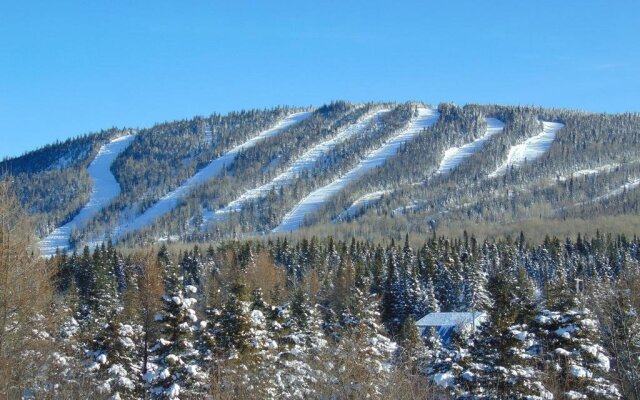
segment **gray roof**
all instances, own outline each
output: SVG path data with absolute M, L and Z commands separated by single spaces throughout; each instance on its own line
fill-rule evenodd
M 427 335 L 431 328 L 435 329 L 444 342 L 448 342 L 453 332 L 459 329 L 459 327 L 471 327 L 471 321 L 475 321 L 473 325 L 477 327 L 486 320 L 486 314 L 481 312 L 440 312 L 436 313 L 430 313 L 415 323 L 421 335 Z
M 470 324 L 475 318 L 475 324 L 478 325 L 486 318 L 486 314 L 481 312 L 438 312 L 434 313 L 431 313 L 425 316 L 416 322 L 416 325 L 420 327 L 448 327 L 457 326 L 463 324 Z

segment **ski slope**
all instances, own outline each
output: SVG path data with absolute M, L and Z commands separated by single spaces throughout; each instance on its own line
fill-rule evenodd
M 621 186 L 606 193 L 590 200 L 579 202 L 572 205 L 569 207 L 580 207 L 591 204 L 606 200 L 613 197 L 618 196 L 626 192 L 634 190 L 640 187 L 640 179 L 630 179 L 628 183 L 621 185 Z M 554 210 L 555 212 L 562 211 L 562 208 Z
M 143 213 L 136 217 L 119 225 L 113 232 L 113 237 L 116 239 L 121 237 L 127 233 L 151 224 L 156 221 L 160 217 L 176 208 L 182 198 L 194 188 L 203 184 L 212 178 L 220 175 L 223 169 L 233 164 L 238 154 L 244 150 L 252 147 L 265 139 L 276 136 L 291 126 L 301 122 L 311 116 L 313 112 L 301 112 L 292 114 L 278 122 L 275 126 L 260 133 L 256 136 L 235 147 L 213 161 L 201 169 L 194 175 L 188 179 L 185 183 L 166 195 Z
M 612 197 L 619 196 L 625 192 L 633 190 L 640 187 L 640 179 L 634 179 L 618 188 L 611 191 L 607 193 L 592 200 L 592 202 L 597 202 L 608 199 Z
M 369 193 L 364 195 L 359 198 L 349 207 L 335 218 L 334 222 L 340 222 L 354 217 L 364 208 L 371 204 L 380 200 L 386 194 L 390 193 L 390 190 L 382 190 Z
M 126 149 L 135 136 L 133 135 L 127 135 L 115 139 L 108 143 L 102 146 L 94 159 L 90 164 L 88 168 L 88 173 L 92 181 L 92 192 L 88 202 L 73 219 L 64 225 L 56 229 L 39 243 L 40 251 L 42 256 L 50 257 L 54 255 L 58 247 L 61 250 L 67 251 L 71 249 L 71 245 L 69 240 L 73 230 L 81 228 L 102 209 L 110 203 L 120 192 L 120 186 L 111 172 L 110 168 L 116 157 Z
M 621 166 L 621 164 L 617 163 L 611 163 L 613 164 L 608 164 L 588 169 L 584 169 L 573 172 L 570 175 L 558 177 L 559 181 L 563 182 L 568 180 L 572 178 L 580 178 L 585 176 L 596 175 L 602 173 L 608 173 L 612 171 Z
M 440 164 L 436 174 L 445 174 L 456 168 L 460 163 L 481 149 L 485 143 L 494 135 L 501 132 L 505 125 L 502 121 L 494 118 L 487 118 L 485 119 L 487 126 L 485 133 L 480 137 L 471 142 L 459 147 L 454 147 L 446 150 Z
M 303 223 L 306 216 L 316 211 L 328 200 L 342 190 L 349 184 L 373 169 L 382 165 L 391 156 L 397 153 L 402 145 L 415 137 L 421 130 L 434 124 L 440 118 L 437 110 L 420 107 L 418 111 L 418 116 L 413 118 L 406 129 L 395 135 L 379 148 L 369 153 L 357 166 L 341 177 L 329 184 L 312 192 L 294 207 L 284 218 L 281 224 L 273 230 L 274 233 L 289 232 L 299 229 Z
M 205 228 L 209 223 L 218 221 L 231 213 L 241 211 L 246 204 L 253 200 L 265 197 L 273 189 L 291 184 L 294 178 L 303 172 L 312 169 L 318 160 L 334 148 L 339 144 L 364 131 L 377 121 L 384 114 L 391 110 L 386 109 L 382 109 L 367 114 L 354 123 L 345 128 L 332 138 L 316 145 L 304 153 L 297 159 L 283 172 L 271 181 L 259 187 L 247 191 L 237 199 L 231 202 L 225 207 L 213 212 L 207 212 L 204 216 L 201 228 Z
M 565 125 L 561 123 L 542 121 L 543 127 L 543 131 L 539 134 L 532 137 L 520 144 L 511 147 L 508 154 L 506 161 L 493 172 L 489 174 L 489 178 L 500 176 L 505 174 L 509 167 L 514 166 L 518 167 L 522 165 L 526 162 L 532 161 L 543 155 L 551 146 L 558 130 L 559 130 Z

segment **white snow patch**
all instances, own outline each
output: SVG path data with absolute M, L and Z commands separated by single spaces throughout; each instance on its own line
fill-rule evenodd
M 310 112 L 300 112 L 292 114 L 278 122 L 275 126 L 258 134 L 258 135 L 238 145 L 213 161 L 201 169 L 180 186 L 162 198 L 142 214 L 129 221 L 124 222 L 114 230 L 113 238 L 117 238 L 121 237 L 127 233 L 151 224 L 160 217 L 174 209 L 178 205 L 181 198 L 194 188 L 203 184 L 222 173 L 223 169 L 233 164 L 238 154 L 247 149 L 252 147 L 268 138 L 276 136 L 281 133 L 287 128 L 300 122 L 310 117 L 314 113 Z
M 247 191 L 237 199 L 231 202 L 225 207 L 214 212 L 207 212 L 204 216 L 201 228 L 205 228 L 210 221 L 217 221 L 231 213 L 241 211 L 244 206 L 251 201 L 257 199 L 267 196 L 271 190 L 291 184 L 294 178 L 303 172 L 312 169 L 318 160 L 338 145 L 355 135 L 362 132 L 381 116 L 389 111 L 388 108 L 369 113 L 344 129 L 331 139 L 322 142 L 316 145 L 307 151 L 298 158 L 283 172 L 271 181 L 261 186 Z
M 370 152 L 357 166 L 341 177 L 329 184 L 312 192 L 294 207 L 284 218 L 281 224 L 272 231 L 276 233 L 289 232 L 299 229 L 303 222 L 305 217 L 319 209 L 326 201 L 342 190 L 349 184 L 373 169 L 384 164 L 386 160 L 397 152 L 403 144 L 413 139 L 421 130 L 434 124 L 440 118 L 437 110 L 421 107 L 418 111 L 418 116 L 413 118 L 406 129 L 395 135 L 380 147 Z
M 121 190 L 120 186 L 111 172 L 110 168 L 116 157 L 126 149 L 136 135 L 126 135 L 117 138 L 102 146 L 94 159 L 90 164 L 87 171 L 92 181 L 92 192 L 89 201 L 71 221 L 56 229 L 39 243 L 41 255 L 47 257 L 53 256 L 58 248 L 64 251 L 71 250 L 70 237 L 73 230 L 81 228 L 93 217 L 106 206 L 119 194 Z
M 562 348 L 556 348 L 554 352 L 558 355 L 565 357 L 567 357 L 571 356 L 572 353 Z
M 575 365 L 571 365 L 570 368 L 570 374 L 575 377 L 578 378 L 586 378 L 591 376 L 591 373 L 584 368 L 580 366 Z
M 503 130 L 505 125 L 504 122 L 494 118 L 487 118 L 485 119 L 487 126 L 485 133 L 480 137 L 471 142 L 459 147 L 454 147 L 446 150 L 443 157 L 436 174 L 442 174 L 447 173 L 454 169 L 463 161 L 481 149 L 490 138 Z
M 181 388 L 177 383 L 173 383 L 165 392 L 166 396 L 170 399 L 177 399 L 180 394 L 180 390 Z
M 455 377 L 451 372 L 447 371 L 447 372 L 435 374 L 432 379 L 438 386 L 446 387 L 451 386 L 453 386 L 455 382 Z
M 526 162 L 530 162 L 538 158 L 548 151 L 555 138 L 557 131 L 564 127 L 562 123 L 542 121 L 543 127 L 543 131 L 539 134 L 532 137 L 526 140 L 522 143 L 511 147 L 507 156 L 506 161 L 493 172 L 489 174 L 489 178 L 500 176 L 505 174 L 508 169 L 512 166 L 518 167 L 522 165 Z
M 571 391 L 566 392 L 565 395 L 568 399 L 574 400 L 581 399 L 587 399 L 588 397 L 576 391 L 571 390 Z

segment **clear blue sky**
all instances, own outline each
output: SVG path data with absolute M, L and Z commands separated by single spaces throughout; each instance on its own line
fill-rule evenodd
M 290 1 L 69 1 L 0 1 L 0 157 L 18 154 L 53 141 L 113 126 L 145 127 L 157 122 L 232 110 L 269 107 L 280 104 L 317 105 L 336 99 L 357 101 L 417 99 L 436 104 L 442 101 L 544 105 L 608 112 L 640 111 L 640 1 L 514 1 Z

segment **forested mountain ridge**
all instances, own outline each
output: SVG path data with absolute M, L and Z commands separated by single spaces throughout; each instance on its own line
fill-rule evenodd
M 0 163 L 0 173 L 13 176 L 13 190 L 26 210 L 33 215 L 38 234 L 43 238 L 79 213 L 89 199 L 95 183 L 86 170 L 101 148 L 115 138 L 133 132 L 135 136 L 126 149 L 116 157 L 109 170 L 122 189 L 117 196 L 71 232 L 69 240 L 72 245 L 97 244 L 110 237 L 121 243 L 142 244 L 165 240 L 190 242 L 269 234 L 305 197 L 326 187 L 339 187 L 305 215 L 299 231 L 320 234 L 332 232 L 341 237 L 357 236 L 374 239 L 392 236 L 400 239 L 404 232 L 426 234 L 467 230 L 482 237 L 527 230 L 538 236 L 542 225 L 556 229 L 574 224 L 591 227 L 591 232 L 620 222 L 628 234 L 638 217 L 640 174 L 640 116 L 636 113 L 602 114 L 533 107 L 470 104 L 462 107 L 444 103 L 434 108 L 418 102 L 353 104 L 339 101 L 315 109 L 288 107 L 234 112 L 159 124 L 139 131 L 111 130 L 58 143 Z M 439 118 L 383 155 L 382 163 L 353 179 L 349 172 L 405 132 L 421 107 L 436 111 Z M 176 190 L 179 194 L 171 205 L 133 229 L 123 229 Z M 196 185 L 182 186 L 216 160 L 224 167 Z M 265 136 L 261 136 L 293 114 L 307 111 L 309 115 Z
M 607 115 L 526 107 L 439 104 L 436 108 L 420 102 L 355 104 L 337 101 L 318 108 L 281 107 L 175 122 L 137 131 L 125 129 L 82 138 L 3 162 L 9 179 L 0 179 L 0 271 L 0 393 L 10 398 L 86 398 L 88 392 L 105 399 L 277 398 L 596 399 L 638 399 L 640 339 L 640 241 L 638 237 L 638 188 L 640 184 L 640 114 Z M 437 313 L 480 316 L 478 325 L 417 330 L 417 319 Z M 85 181 L 74 202 L 49 213 L 33 208 L 34 201 L 59 200 L 74 173 Z M 31 202 L 23 196 L 31 178 L 43 182 Z M 283 223 L 300 208 L 294 225 Z

